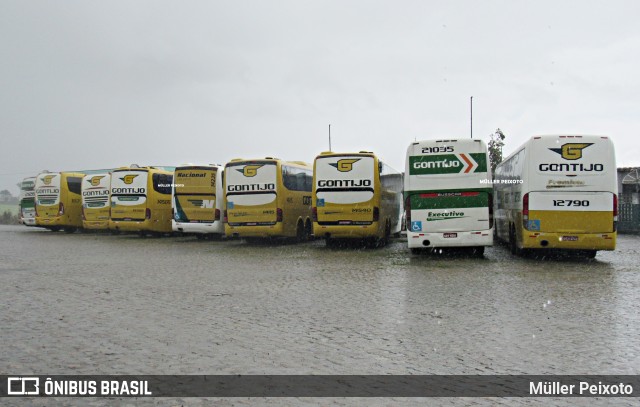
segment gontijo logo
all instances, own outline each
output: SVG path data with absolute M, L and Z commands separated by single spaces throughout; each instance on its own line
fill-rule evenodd
M 47 175 L 43 177 L 42 180 L 45 185 L 50 185 L 52 180 L 55 176 L 56 175 Z
M 92 186 L 99 186 L 100 182 L 101 179 L 105 177 L 103 176 L 93 176 L 92 178 L 87 180 Z
M 128 174 L 123 177 L 119 178 L 126 184 L 132 184 L 134 179 L 139 175 L 137 174 Z
M 242 170 L 241 168 L 236 170 L 240 172 L 246 177 L 253 177 L 257 175 L 257 170 L 263 166 L 263 164 L 259 165 L 245 165 Z
M 335 163 L 328 164 L 334 167 L 339 171 L 342 172 L 348 172 L 352 170 L 353 166 L 353 164 L 360 160 L 361 159 L 343 159 L 339 160 Z
M 561 155 L 563 159 L 570 160 L 577 160 L 582 158 L 582 150 L 592 145 L 594 143 L 567 143 L 558 148 L 548 148 L 552 151 Z

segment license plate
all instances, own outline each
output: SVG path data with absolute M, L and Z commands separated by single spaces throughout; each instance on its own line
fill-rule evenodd
M 457 238 L 457 233 L 443 233 L 443 238 Z
M 562 236 L 561 239 L 563 241 L 578 241 L 578 236 Z

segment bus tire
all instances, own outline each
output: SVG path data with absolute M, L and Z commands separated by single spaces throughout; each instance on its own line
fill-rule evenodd
M 305 236 L 306 240 L 312 240 L 312 235 L 313 233 L 311 220 L 308 217 L 305 222 Z
M 594 259 L 596 257 L 597 251 L 595 250 L 586 250 L 585 253 L 585 257 L 588 259 Z
M 411 248 L 410 250 L 411 254 L 416 255 L 420 255 L 422 253 L 422 249 L 418 248 Z
M 76 232 L 77 228 L 73 227 L 65 227 L 64 230 L 64 232 L 68 234 L 72 234 L 72 233 Z
M 385 226 L 384 235 L 380 242 L 380 247 L 386 246 L 389 243 L 391 235 L 391 229 L 390 220 L 387 219 Z
M 297 242 L 301 242 L 305 241 L 305 227 L 302 220 L 301 219 L 297 221 L 296 234 L 296 238 Z
M 510 250 L 513 255 L 520 255 L 522 251 L 518 248 L 517 244 L 517 240 L 515 234 L 515 227 L 514 225 L 510 225 L 509 234 L 509 244 Z
M 207 235 L 199 233 L 197 233 L 196 236 L 197 240 L 205 240 L 207 237 Z
M 56 226 L 51 226 L 53 227 L 49 227 L 48 229 L 53 232 L 56 232 L 60 230 L 60 227 Z
M 483 258 L 484 256 L 485 248 L 484 246 L 480 246 L 472 249 L 472 254 L 477 257 L 479 258 Z

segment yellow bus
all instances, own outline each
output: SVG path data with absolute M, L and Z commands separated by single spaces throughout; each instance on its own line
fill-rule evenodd
M 385 164 L 374 153 L 363 151 L 357 153 L 342 153 L 324 152 L 317 156 L 314 162 L 312 203 L 313 223 L 313 232 L 315 236 L 325 238 L 327 244 L 332 244 L 341 239 L 363 239 L 377 245 L 385 244 L 391 235 L 399 235 L 401 229 L 402 213 L 402 197 L 403 179 L 402 174 Z
M 222 166 L 216 165 L 183 165 L 175 168 L 172 195 L 173 214 L 172 227 L 173 231 L 194 234 L 200 239 L 212 235 L 220 236 L 225 234 L 222 216 L 224 209 L 224 192 L 222 179 L 224 170 Z
M 614 250 L 616 245 L 617 203 L 617 172 L 613 143 L 608 137 L 596 136 L 567 135 L 563 136 L 534 136 L 497 166 L 494 184 L 495 226 L 497 237 L 509 244 L 512 253 L 517 254 L 533 249 L 560 249 L 577 252 L 591 258 L 595 257 L 597 250 Z
M 79 172 L 57 172 L 55 173 L 43 172 L 36 177 L 35 188 L 35 194 L 36 224 L 53 231 L 57 231 L 61 229 L 68 233 L 72 233 L 82 226 L 82 210 L 81 187 L 82 177 L 86 174 Z
M 83 177 L 81 190 L 82 200 L 82 220 L 83 228 L 93 230 L 105 230 L 109 228 L 110 206 L 110 186 L 111 176 L 110 172 L 101 172 L 103 173 L 88 174 Z
M 226 207 L 225 214 L 225 236 L 246 238 L 257 237 L 261 238 L 274 237 L 294 237 L 301 241 L 309 239 L 312 231 L 311 212 L 312 168 L 310 164 L 298 161 L 289 162 L 270 157 L 262 159 L 249 160 L 235 159 L 225 165 L 224 179 Z
M 109 229 L 116 233 L 121 232 L 136 232 L 143 236 L 148 233 L 159 235 L 172 232 L 171 200 L 171 194 L 173 179 L 173 170 L 169 171 L 164 168 L 154 167 L 141 167 L 133 166 L 114 170 L 111 174 L 110 194 L 111 208 L 109 223 Z

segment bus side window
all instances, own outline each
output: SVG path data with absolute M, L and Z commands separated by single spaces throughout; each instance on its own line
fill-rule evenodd
M 171 194 L 173 179 L 173 175 L 154 173 L 152 177 L 153 185 L 154 190 L 159 193 L 164 194 Z
M 80 177 L 68 177 L 67 180 L 67 186 L 70 192 L 74 193 L 75 194 L 81 194 L 81 186 L 82 178 Z
M 299 191 L 312 192 L 312 172 L 306 169 L 299 168 L 287 166 L 282 166 L 282 173 L 283 183 L 286 188 L 292 191 Z

